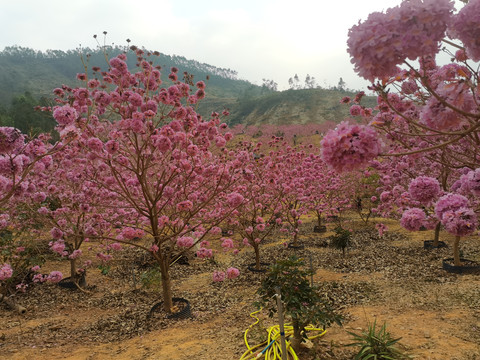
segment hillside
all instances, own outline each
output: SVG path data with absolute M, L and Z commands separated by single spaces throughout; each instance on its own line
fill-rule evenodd
M 255 97 L 238 99 L 233 108 L 230 120 L 230 124 L 242 123 L 248 125 L 254 125 L 267 124 L 276 125 L 299 124 L 334 122 L 338 123 L 349 116 L 349 106 L 340 103 L 341 99 L 346 96 L 354 97 L 354 93 L 341 90 L 313 89 L 301 89 L 299 90 L 289 90 L 281 92 L 272 92 L 265 95 Z M 375 98 L 371 97 L 366 97 L 363 101 L 364 105 L 369 106 L 375 106 Z
M 213 111 L 229 110 L 231 114 L 228 121 L 231 126 L 239 123 L 250 125 L 270 124 L 274 125 L 320 123 L 328 121 L 339 122 L 348 116 L 348 106 L 340 104 L 340 98 L 355 94 L 342 90 L 312 89 L 290 90 L 279 92 L 268 89 L 237 78 L 237 71 L 219 68 L 180 56 L 157 53 L 151 59 L 155 65 L 160 65 L 165 80 L 172 66 L 179 68 L 181 74 L 186 72 L 194 76 L 193 81 L 208 79 L 206 97 L 198 106 L 197 111 L 205 117 Z M 53 119 L 49 125 L 45 116 L 35 115 L 31 109 L 36 105 L 47 105 L 52 97 L 52 90 L 63 84 L 73 87 L 81 85 L 76 79 L 77 73 L 85 72 L 84 62 L 89 70 L 95 66 L 105 69 L 107 65 L 104 49 L 109 59 L 126 50 L 119 47 L 93 50 L 89 49 L 63 51 L 53 50 L 42 52 L 27 48 L 12 46 L 0 51 L 0 124 L 4 126 L 15 126 L 27 133 L 31 128 L 49 132 L 53 127 Z M 133 69 L 136 65 L 136 56 L 130 50 L 127 54 L 129 67 Z M 373 106 L 374 98 L 367 99 L 367 105 Z

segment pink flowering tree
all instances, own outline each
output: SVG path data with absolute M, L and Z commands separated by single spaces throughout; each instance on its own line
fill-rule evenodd
M 351 191 L 352 187 L 348 186 L 345 175 L 340 174 L 333 170 L 328 168 L 324 161 L 322 160 L 320 155 L 314 154 L 309 154 L 304 161 L 304 166 L 306 170 L 303 179 L 305 186 L 305 194 L 304 201 L 309 210 L 314 213 L 318 229 L 323 225 L 323 218 L 326 216 L 338 216 L 342 210 L 348 207 L 353 194 Z
M 20 199 L 24 207 L 28 206 L 29 214 L 29 219 L 33 220 L 33 225 L 40 223 L 45 228 L 49 229 L 51 240 L 49 244 L 51 250 L 60 256 L 69 260 L 70 264 L 70 281 L 76 284 L 85 284 L 85 269 L 92 261 L 86 261 L 79 267 L 82 255 L 82 244 L 89 243 L 89 237 L 100 239 L 113 236 L 116 227 L 124 223 L 126 218 L 135 217 L 135 213 L 129 209 L 125 209 L 125 205 L 118 201 L 117 194 L 102 185 L 105 180 L 107 167 L 96 158 L 89 156 L 85 142 L 77 139 L 52 156 L 52 162 L 46 166 L 33 177 L 37 187 L 35 193 Z M 111 257 L 99 250 L 98 257 L 103 261 Z M 108 244 L 107 249 L 118 249 L 120 244 Z
M 454 247 L 454 266 L 460 266 L 461 264 L 459 245 L 461 237 L 472 234 L 477 229 L 478 223 L 477 213 L 469 206 L 469 202 L 467 198 L 458 194 L 450 193 L 440 197 L 440 198 L 435 205 L 435 213 L 447 231 L 455 236 Z
M 239 149 L 237 159 L 242 165 L 242 169 L 241 174 L 236 186 L 236 190 L 242 197 L 241 205 L 233 213 L 229 222 L 234 226 L 235 230 L 243 239 L 243 245 L 252 247 L 255 253 L 255 268 L 259 271 L 261 267 L 260 246 L 282 220 L 279 216 L 279 212 L 283 195 L 283 190 L 278 185 L 278 180 L 282 168 L 278 163 L 273 153 L 262 156 L 259 149 L 261 144 L 253 145 L 249 143 L 244 145 Z
M 360 114 L 370 131 L 376 131 L 383 139 L 394 144 L 396 152 L 388 152 L 389 156 L 427 157 L 430 162 L 441 165 L 441 172 L 454 172 L 458 169 L 466 168 L 473 170 L 480 166 L 478 153 L 479 145 L 478 127 L 480 118 L 478 89 L 479 85 L 479 74 L 474 63 L 480 61 L 479 27 L 480 0 L 471 0 L 458 12 L 454 13 L 454 2 L 449 0 L 433 1 L 403 1 L 399 6 L 371 14 L 368 19 L 352 27 L 349 32 L 348 49 L 357 74 L 372 82 L 370 89 L 378 94 L 377 114 L 356 105 L 351 111 L 355 115 Z M 350 153 L 345 149 L 354 147 L 344 134 L 351 134 L 356 125 L 348 125 L 334 132 L 324 144 L 325 160 L 335 167 L 348 168 L 354 158 L 362 157 L 366 165 L 372 148 L 363 144 Z M 448 216 L 435 210 L 437 220 L 452 230 L 455 216 L 457 223 L 464 220 L 471 225 L 475 223 L 474 216 L 466 209 L 479 212 L 470 205 L 448 211 Z M 403 223 L 414 230 L 425 220 L 419 210 L 414 208 L 406 211 L 403 216 Z M 458 178 L 457 174 L 438 177 L 444 191 L 452 193 L 452 183 Z M 437 65 L 437 55 L 441 49 L 450 55 L 451 62 L 444 65 Z M 332 155 L 335 148 L 343 152 L 345 159 L 340 161 Z M 430 176 L 426 171 L 415 176 Z M 458 236 L 466 233 L 464 229 L 457 231 Z M 384 149 L 381 155 L 388 155 Z M 418 60 L 418 67 L 413 61 Z
M 109 61 L 110 69 L 102 73 L 101 80 L 90 79 L 83 73 L 78 78 L 85 82 L 85 87 L 58 92 L 58 107 L 53 110 L 54 117 L 62 119 L 63 134 L 76 133 L 91 158 L 96 160 L 98 169 L 105 170 L 107 175 L 96 180 L 98 188 L 106 188 L 117 200 L 136 213 L 134 220 L 125 219 L 118 234 L 111 241 L 135 246 L 144 249 L 155 259 L 161 272 L 164 309 L 168 312 L 172 311 L 172 289 L 170 266 L 174 260 L 172 256 L 201 243 L 197 255 L 201 257 L 212 256 L 212 250 L 206 247 L 205 237 L 234 211 L 238 197 L 231 189 L 236 180 L 235 174 L 241 164 L 230 161 L 233 154 L 224 147 L 232 135 L 228 132 L 223 134 L 219 129 L 220 119 L 218 113 L 205 120 L 194 111 L 195 104 L 205 96 L 205 83 L 199 82 L 192 88 L 190 84 L 178 81 L 177 69 L 173 68 L 169 74 L 170 86 L 162 82 L 159 68 L 143 58 L 143 51 L 134 48 L 139 59 L 139 68 L 131 73 L 126 64 L 126 55 L 120 55 Z
M 23 134 L 17 129 L 9 127 L 0 127 L 0 228 L 1 232 L 0 241 L 0 300 L 5 301 L 13 307 L 19 308 L 6 297 L 18 291 L 24 291 L 30 282 L 40 279 L 45 280 L 58 281 L 58 273 L 44 277 L 38 272 L 42 263 L 41 258 L 36 255 L 35 244 L 31 242 L 24 236 L 21 242 L 17 236 L 24 228 L 25 217 L 23 223 L 17 226 L 19 215 L 24 216 L 23 209 L 19 204 L 19 198 L 34 196 L 37 190 L 37 185 L 34 180 L 34 174 L 42 171 L 52 160 L 52 155 L 63 148 L 62 143 L 51 144 L 49 135 L 42 134 L 35 138 L 31 138 Z
M 331 166 L 344 169 L 367 164 L 381 149 L 374 143 L 380 136 L 373 136 L 374 132 L 383 134 L 388 140 L 400 143 L 407 149 L 402 153 L 410 155 L 442 148 L 450 144 L 459 144 L 447 155 L 456 162 L 473 169 L 478 167 L 476 152 L 479 144 L 476 134 L 480 116 L 478 109 L 478 75 L 471 63 L 480 60 L 478 54 L 479 44 L 473 40 L 478 32 L 478 16 L 479 0 L 472 0 L 454 15 L 454 1 L 442 0 L 421 2 L 403 1 L 399 6 L 389 9 L 384 13 L 372 13 L 367 20 L 352 27 L 349 32 L 348 51 L 358 74 L 373 83 L 371 87 L 379 96 L 378 114 L 370 116 L 364 111 L 368 125 L 343 124 L 323 140 L 323 156 Z M 440 49 L 441 40 L 450 47 L 445 49 L 452 55 L 452 62 L 438 67 L 434 58 Z M 413 137 L 420 137 L 424 144 L 418 149 L 418 141 L 410 142 Z M 411 60 L 419 60 L 419 67 L 413 66 Z M 444 161 L 439 157 L 434 161 Z
M 281 198 L 281 215 L 283 223 L 283 230 L 290 233 L 293 237 L 291 246 L 298 246 L 299 227 L 302 223 L 301 217 L 307 214 L 309 209 L 307 203 L 307 199 L 309 194 L 305 180 L 305 174 L 310 171 L 306 166 L 304 161 L 308 155 L 304 149 L 296 149 L 281 143 L 281 145 L 276 153 L 276 160 L 281 166 L 281 170 L 277 182 L 283 194 Z

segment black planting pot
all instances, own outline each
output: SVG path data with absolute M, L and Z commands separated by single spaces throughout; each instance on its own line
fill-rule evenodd
M 85 288 L 86 286 L 85 278 L 80 278 L 79 281 L 78 286 L 75 283 L 71 278 L 72 277 L 68 277 L 64 278 L 58 282 L 58 286 L 69 289 L 74 290 L 78 290 L 78 287 L 82 288 Z
M 256 263 L 249 264 L 247 267 L 248 270 L 252 272 L 260 273 L 264 273 L 268 270 L 268 266 L 270 266 L 270 264 L 268 263 L 260 262 L 261 267 L 264 267 L 260 269 L 256 269 Z
M 315 225 L 313 231 L 313 232 L 318 233 L 322 233 L 327 231 L 327 230 L 326 226 L 322 225 L 321 226 Z
M 464 263 L 464 265 L 458 266 L 453 265 L 454 258 L 447 258 L 442 261 L 442 268 L 448 272 L 453 273 L 461 274 L 465 274 L 480 273 L 480 263 L 476 261 L 475 261 L 462 258 L 459 260 Z
M 447 244 L 445 242 L 441 241 L 439 241 L 437 246 L 435 246 L 433 245 L 434 241 L 432 240 L 426 240 L 428 241 L 424 241 L 424 249 L 428 250 L 432 249 L 445 248 L 447 247 Z
M 305 246 L 303 244 L 295 245 L 291 244 L 293 243 L 289 243 L 288 246 L 288 248 L 296 250 L 299 250 L 304 249 Z
M 177 303 L 183 304 L 183 308 L 180 311 L 166 315 L 166 318 L 173 319 L 186 319 L 191 317 L 191 309 L 189 301 L 183 298 L 172 297 L 172 301 L 174 304 Z M 151 309 L 147 316 L 147 318 L 151 318 L 155 312 L 162 311 L 163 311 L 163 301 L 156 303 Z

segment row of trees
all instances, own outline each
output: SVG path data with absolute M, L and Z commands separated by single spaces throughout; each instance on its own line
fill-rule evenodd
M 159 70 L 145 58 L 142 50 L 134 48 L 140 66 L 132 72 L 128 68 L 125 53 L 109 60 L 110 68 L 99 76 L 100 69 L 92 69 L 96 75 L 91 79 L 87 72 L 76 76 L 85 86 L 74 88 L 63 86 L 54 90 L 56 106 L 41 108 L 46 113 L 51 113 L 56 121 L 60 140 L 52 146 L 48 137 L 28 138 L 13 127 L 3 127 L 0 135 L 1 171 L 4 228 L 38 228 L 49 229 L 51 250 L 70 261 L 70 277 L 78 286 L 83 281 L 88 262 L 81 262 L 85 243 L 99 245 L 97 256 L 105 262 L 112 256 L 109 252 L 127 245 L 143 249 L 155 260 L 160 271 L 165 311 L 171 311 L 173 298 L 170 269 L 177 257 L 195 248 L 198 257 L 213 256 L 212 241 L 218 241 L 225 250 L 234 251 L 244 245 L 253 247 L 256 255 L 256 267 L 260 266 L 260 245 L 276 225 L 289 233 L 296 244 L 301 216 L 312 210 L 317 211 L 319 222 L 322 214 L 335 212 L 348 201 L 348 190 L 339 190 L 342 180 L 331 183 L 343 195 L 342 199 L 329 198 L 325 188 L 317 185 L 320 177 L 332 176 L 313 146 L 292 147 L 283 138 L 269 135 L 269 141 L 231 143 L 233 135 L 221 120 L 226 114 L 214 113 L 206 120 L 193 109 L 205 95 L 205 84 L 200 81 L 193 86 L 178 80 L 178 70 L 173 67 L 168 75 L 170 85 L 164 84 Z M 18 245 L 5 249 L 1 279 L 15 286 L 16 277 L 13 259 L 19 256 Z M 243 243 L 235 243 L 233 239 L 221 236 L 221 226 L 229 226 L 242 235 Z M 48 277 L 30 274 L 30 280 L 45 281 Z M 237 276 L 239 271 L 229 269 L 227 276 Z

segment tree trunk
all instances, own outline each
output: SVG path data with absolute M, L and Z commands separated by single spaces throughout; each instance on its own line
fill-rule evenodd
M 435 228 L 434 233 L 433 247 L 438 247 L 439 243 L 439 239 L 441 223 L 439 222 L 438 222 Z
M 69 259 L 70 263 L 70 267 L 71 279 L 72 281 L 76 282 L 78 274 L 77 275 L 76 264 L 76 259 Z
M 255 268 L 256 270 L 260 270 L 260 262 L 259 247 L 257 243 L 254 244 L 256 245 L 253 245 L 255 253 L 255 261 L 256 263 Z
M 169 272 L 169 266 L 168 261 L 164 256 L 158 261 L 160 266 L 162 283 L 162 290 L 164 302 L 163 303 L 164 310 L 168 313 L 172 312 L 173 303 L 172 299 L 173 295 L 172 291 L 171 280 Z
M 321 218 L 321 214 L 317 212 L 317 221 L 318 227 L 321 227 L 322 223 Z
M 292 244 L 295 246 L 297 246 L 298 231 L 298 227 L 295 227 L 294 231 L 294 235 Z
M 300 327 L 298 320 L 293 320 L 293 329 L 294 331 L 293 338 L 290 339 L 290 343 L 292 347 L 297 354 L 300 349 L 300 343 L 301 345 L 303 339 L 301 334 Z
M 454 245 L 454 265 L 457 266 L 461 266 L 460 255 L 459 248 L 460 236 L 456 236 L 455 238 Z

